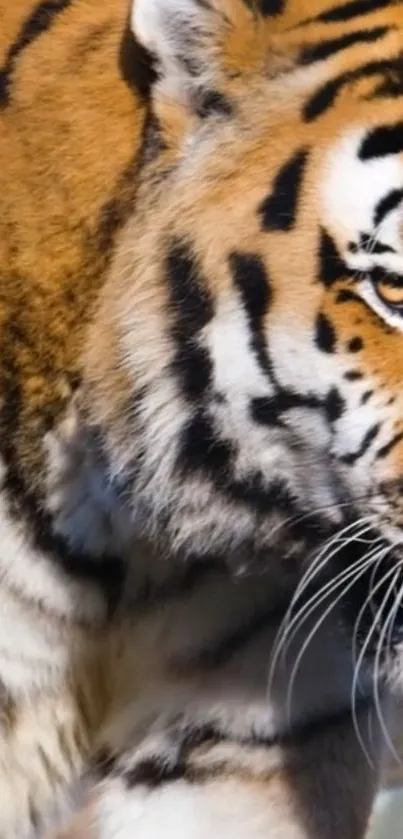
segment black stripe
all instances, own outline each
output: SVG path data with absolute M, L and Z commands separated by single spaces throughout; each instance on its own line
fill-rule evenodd
M 403 432 L 399 432 L 386 444 L 379 449 L 376 454 L 376 459 L 382 459 L 388 456 L 391 452 L 403 439 Z
M 94 557 L 81 551 L 73 550 L 65 539 L 54 531 L 51 517 L 39 506 L 38 501 L 26 486 L 23 478 L 15 464 L 13 468 L 9 466 L 4 483 L 4 489 L 10 501 L 10 513 L 13 518 L 18 516 L 17 520 L 21 520 L 21 514 L 27 516 L 35 547 L 44 553 L 48 560 L 52 561 L 69 577 L 84 583 L 95 585 L 101 588 L 112 612 L 119 601 L 126 574 L 125 566 L 121 557 L 105 554 L 99 557 Z
M 152 86 L 157 78 L 154 59 L 135 38 L 132 32 L 128 20 L 121 42 L 119 56 L 119 69 L 122 77 L 129 87 L 133 88 L 134 94 L 140 97 L 143 102 L 147 102 L 149 98 Z
M 246 480 L 233 480 L 229 483 L 228 490 L 229 496 L 235 501 L 240 502 L 251 509 L 256 514 L 260 513 L 264 515 L 277 510 L 289 514 L 298 512 L 295 501 L 285 483 L 279 478 L 272 480 L 268 486 L 265 486 L 261 473 L 252 473 Z
M 356 452 L 352 453 L 341 458 L 342 462 L 348 465 L 352 465 L 356 463 L 361 457 L 365 455 L 368 450 L 380 431 L 381 425 L 378 423 L 374 425 L 367 431 L 359 448 Z
M 272 291 L 269 277 L 262 259 L 259 255 L 236 252 L 232 252 L 229 257 L 229 263 L 235 286 L 240 294 L 248 319 L 251 332 L 251 346 L 263 371 L 271 376 L 271 367 L 264 330 L 264 320 L 270 306 L 272 298 Z
M 233 461 L 237 450 L 231 441 L 221 439 L 216 435 L 211 419 L 199 413 L 187 423 L 184 429 L 176 465 L 183 476 L 190 475 L 196 471 L 204 473 L 211 481 L 215 489 L 230 501 L 249 507 L 253 513 L 266 515 L 273 510 L 281 510 L 289 514 L 295 507 L 295 502 L 285 484 L 277 478 L 266 485 L 261 474 L 253 471 L 243 481 L 233 477 Z
M 165 268 L 165 272 L 169 294 L 169 313 L 171 317 L 171 332 L 176 348 L 174 359 L 171 366 L 181 385 L 184 394 L 189 401 L 193 402 L 202 396 L 211 383 L 212 365 L 208 352 L 198 341 L 199 334 L 212 318 L 214 314 L 213 302 L 205 281 L 189 246 L 174 240 L 169 247 Z
M 336 333 L 333 325 L 324 313 L 319 313 L 316 319 L 315 332 L 315 344 L 321 351 L 329 354 L 335 352 L 336 338 Z
M 373 397 L 374 393 L 373 389 L 368 389 L 370 390 L 365 391 L 361 398 L 361 404 L 363 405 L 367 404 L 369 400 Z
M 95 585 L 103 591 L 110 610 L 113 610 L 119 600 L 125 577 L 125 568 L 122 558 L 107 552 L 101 556 L 93 556 L 83 551 L 73 549 L 61 535 L 55 532 L 51 515 L 47 512 L 44 500 L 28 484 L 24 461 L 16 448 L 23 410 L 22 391 L 19 383 L 20 371 L 16 367 L 14 359 L 10 357 L 6 344 L 2 357 L 4 368 L 11 379 L 1 381 L 4 400 L 0 417 L 2 433 L 2 456 L 7 467 L 3 488 L 7 500 L 9 516 L 17 522 L 27 522 L 29 535 L 34 545 L 67 575 L 85 583 Z M 43 428 L 37 430 L 38 434 L 46 428 L 47 416 L 42 416 Z M 32 477 L 28 471 L 28 478 Z
M 299 60 L 301 64 L 308 65 L 314 62 L 326 59 L 346 49 L 358 44 L 375 42 L 384 36 L 390 31 L 389 27 L 384 26 L 368 30 L 361 30 L 343 35 L 337 38 L 326 40 L 310 45 L 305 46 L 300 54 Z
M 274 17 L 283 13 L 286 5 L 286 0 L 244 0 L 244 3 L 251 9 L 254 14 L 259 13 L 264 17 Z
M 332 106 L 336 98 L 342 89 L 351 82 L 378 74 L 392 75 L 394 70 L 401 73 L 403 68 L 402 61 L 402 56 L 397 58 L 372 61 L 350 71 L 345 72 L 333 79 L 325 83 L 305 104 L 303 111 L 303 117 L 306 122 L 310 122 L 318 118 Z
M 360 235 L 360 248 L 368 254 L 371 255 L 381 255 L 387 253 L 396 253 L 395 249 L 388 245 L 374 239 L 374 234 L 362 233 Z M 386 205 L 385 208 L 381 208 L 384 216 L 390 211 Z M 375 217 L 377 217 L 377 213 L 375 210 Z M 383 202 L 379 203 L 383 205 Z M 403 191 L 402 196 L 403 198 Z
M 322 408 L 322 401 L 313 395 L 301 395 L 292 391 L 287 391 L 283 390 L 272 397 L 257 397 L 252 399 L 250 405 L 250 412 L 252 419 L 260 425 L 271 426 L 281 424 L 283 414 L 290 410 L 297 408 L 318 409 Z
M 368 134 L 363 141 L 359 151 L 359 156 L 360 160 L 365 161 L 379 157 L 398 154 L 403 151 L 403 123 L 402 121 L 395 124 L 382 126 L 376 128 Z
M 177 465 L 182 473 L 187 474 L 201 470 L 212 478 L 216 487 L 225 487 L 229 481 L 231 470 L 231 465 L 237 449 L 232 442 L 218 438 L 214 430 L 211 420 L 200 412 L 188 422 L 182 432 L 179 460 Z
M 364 15 L 395 5 L 394 0 L 349 0 L 349 2 L 336 6 L 322 13 L 315 17 L 304 22 L 306 23 L 316 21 L 329 23 L 336 22 L 343 22 Z
M 366 305 L 364 299 L 357 294 L 349 289 L 342 289 L 338 294 L 336 300 L 337 303 L 345 303 L 350 302 L 359 303 L 364 306 Z
M 374 218 L 374 224 L 377 228 L 389 213 L 396 209 L 403 200 L 403 189 L 395 189 L 390 192 L 380 201 L 378 203 L 375 209 Z
M 324 408 L 327 420 L 331 424 L 335 423 L 343 415 L 346 406 L 345 401 L 336 387 L 332 387 L 328 393 L 324 404 Z
M 145 786 L 150 789 L 154 789 L 164 784 L 171 783 L 180 780 L 186 780 L 189 782 L 193 779 L 188 776 L 188 768 L 185 762 L 180 759 L 171 764 L 163 752 L 161 755 L 151 756 L 142 760 L 129 770 L 124 773 L 123 777 L 128 789 L 132 789 L 136 786 Z
M 260 216 L 262 229 L 266 231 L 289 231 L 295 225 L 299 198 L 308 156 L 307 150 L 301 149 L 289 160 L 282 166 L 275 179 L 271 193 L 261 204 L 258 211 Z
M 32 342 L 32 334 L 24 316 L 29 308 L 28 297 L 17 295 L 15 308 L 10 309 L 8 322 L 3 324 L 0 339 L 2 404 L 0 414 L 0 435 L 3 459 L 7 468 L 5 488 L 10 514 L 19 522 L 26 522 L 31 538 L 48 559 L 69 576 L 99 586 L 104 592 L 111 610 L 117 602 L 125 576 L 125 569 L 121 558 L 109 554 L 98 558 L 71 549 L 62 538 L 55 536 L 51 518 L 46 512 L 46 499 L 42 497 L 46 483 L 42 473 L 43 463 L 41 454 L 33 470 L 30 461 L 22 456 L 21 451 L 35 452 L 44 435 L 57 421 L 61 411 L 60 399 L 50 400 L 44 409 L 31 415 L 31 421 L 25 422 L 27 405 L 25 400 L 24 387 L 26 376 L 24 365 L 20 366 L 20 357 L 33 356 L 37 348 Z M 116 185 L 113 198 L 105 201 L 100 211 L 94 233 L 84 239 L 81 264 L 76 270 L 88 275 L 95 287 L 105 272 L 110 260 L 115 235 L 132 210 L 139 156 L 137 152 L 121 175 Z M 30 277 L 16 275 L 15 289 L 29 289 L 31 285 Z M 34 368 L 45 381 L 44 373 L 49 376 L 48 359 L 43 368 L 34 356 Z M 72 389 L 76 389 L 80 381 L 72 368 L 70 375 Z
M 199 93 L 195 105 L 197 114 L 201 119 L 205 119 L 210 116 L 219 115 L 229 117 L 233 114 L 233 109 L 232 105 L 224 94 L 217 90 L 206 90 L 202 89 Z
M 326 287 L 330 287 L 336 282 L 350 274 L 350 270 L 341 258 L 333 240 L 326 230 L 322 229 L 321 234 L 319 254 L 319 276 L 321 281 Z
M 252 421 L 259 425 L 267 427 L 277 427 L 284 426 L 282 415 L 282 413 L 277 404 L 276 397 L 258 397 L 252 399 L 249 407 L 249 411 Z
M 160 754 L 152 755 L 140 761 L 128 770 L 119 772 L 119 767 L 114 756 L 105 755 L 102 763 L 97 762 L 102 772 L 101 779 L 120 774 L 129 790 L 138 785 L 145 786 L 152 790 L 164 784 L 180 781 L 195 784 L 214 782 L 219 774 L 227 778 L 237 773 L 237 766 L 232 764 L 230 760 L 212 760 L 210 765 L 201 766 L 193 764 L 192 757 L 194 751 L 203 746 L 204 752 L 220 743 L 233 743 L 248 750 L 263 748 L 268 752 L 270 748 L 294 748 L 318 738 L 323 738 L 323 734 L 339 726 L 352 725 L 352 712 L 351 705 L 330 713 L 313 717 L 297 726 L 293 724 L 292 729 L 279 734 L 266 734 L 256 731 L 250 732 L 250 726 L 246 726 L 246 734 L 237 736 L 230 731 L 223 730 L 218 723 L 208 721 L 204 723 L 191 722 L 187 724 L 186 728 L 171 732 L 172 748 L 167 752 L 162 749 Z M 372 707 L 371 700 L 360 694 L 355 703 L 356 714 L 360 714 Z M 273 773 L 268 769 L 269 777 Z M 262 777 L 268 777 L 265 771 Z
M 45 0 L 37 5 L 23 24 L 16 39 L 9 48 L 5 62 L 0 70 L 0 106 L 3 107 L 8 104 L 10 96 L 10 88 L 11 78 L 18 56 L 43 33 L 48 30 L 59 13 L 71 5 L 72 0 Z

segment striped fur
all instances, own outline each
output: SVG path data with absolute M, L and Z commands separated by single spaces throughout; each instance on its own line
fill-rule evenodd
M 403 344 L 403 12 L 400 2 L 369 0 L 137 0 L 130 10 L 128 0 L 0 0 L 0 421 L 0 839 L 39 839 L 64 809 L 91 800 L 75 832 L 98 839 L 208 839 L 284 839 L 358 839 L 365 834 L 378 781 L 382 746 L 372 695 L 401 680 L 401 575 L 403 404 L 399 361 Z M 278 633 L 294 601 L 307 612 L 271 670 Z M 356 713 L 365 750 L 358 741 L 352 719 L 352 692 L 357 686 Z M 361 651 L 360 684 L 354 677 L 354 641 Z

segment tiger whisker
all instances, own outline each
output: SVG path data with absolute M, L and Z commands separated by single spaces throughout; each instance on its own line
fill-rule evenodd
M 339 510 L 351 507 L 351 502 L 343 502 L 341 503 L 334 503 L 320 506 L 310 511 L 293 516 L 290 517 L 283 520 L 270 531 L 270 536 L 275 536 L 283 527 L 290 525 L 298 524 L 316 516 L 321 513 L 331 510 Z M 363 518 L 355 522 L 347 524 L 349 528 L 358 524 L 364 520 Z M 343 529 L 335 535 L 339 535 L 345 531 Z M 330 538 L 333 539 L 334 535 Z
M 301 594 L 319 572 L 329 559 L 333 557 L 341 545 L 344 547 L 351 542 L 357 539 L 370 531 L 372 522 L 368 517 L 362 517 L 361 519 L 348 525 L 332 537 L 320 551 L 311 564 L 302 578 L 295 591 L 291 601 L 290 608 L 294 606 L 296 601 Z M 340 538 L 343 537 L 353 529 L 359 527 L 364 524 L 367 526 L 355 534 L 349 536 L 347 540 Z M 330 556 L 325 552 L 334 547 L 337 544 L 337 549 Z
M 358 633 L 360 625 L 366 610 L 371 603 L 373 596 L 384 583 L 385 581 L 383 577 L 374 588 L 374 578 L 380 566 L 389 553 L 393 550 L 393 546 L 389 545 L 378 551 L 376 562 L 374 559 L 374 566 L 369 583 L 368 594 L 363 603 L 357 617 L 355 622 L 352 643 L 352 651 L 354 666 L 357 664 L 357 657 L 356 655 L 358 643 Z M 371 617 L 375 617 L 374 612 Z
M 402 604 L 403 600 L 403 583 L 399 589 L 395 599 L 395 603 L 392 612 L 392 620 L 390 624 L 387 641 L 387 649 L 390 649 L 392 636 L 396 621 L 397 616 L 399 609 Z
M 373 767 L 373 762 L 369 754 L 363 739 L 358 722 L 357 707 L 356 699 L 358 694 L 361 669 L 370 643 L 383 610 L 384 600 L 381 605 L 376 614 L 356 662 L 355 662 L 355 647 L 353 659 L 355 663 L 351 690 L 351 704 L 353 723 L 358 740 L 370 766 Z M 394 566 L 385 572 L 382 578 L 370 591 L 361 609 L 357 619 L 354 634 L 354 638 L 355 644 L 358 634 L 358 628 L 367 607 L 374 595 L 387 581 L 391 576 L 396 574 L 396 567 Z M 393 546 L 388 546 L 380 555 L 378 566 L 386 557 L 393 548 Z
M 384 718 L 379 688 L 380 682 L 380 661 L 383 648 L 383 643 L 387 633 L 388 627 L 392 620 L 393 610 L 387 617 L 379 637 L 377 647 L 374 664 L 374 697 L 376 713 L 386 745 L 398 765 L 401 765 L 402 762 L 390 737 Z M 403 560 L 396 565 L 397 570 L 388 589 L 383 602 L 383 608 L 386 608 L 389 598 L 392 593 L 396 583 L 400 576 Z
M 290 605 L 279 628 L 273 650 L 272 663 L 272 669 L 274 669 L 277 663 L 281 648 L 283 647 L 288 635 L 300 615 L 301 617 L 301 611 L 291 619 L 292 612 L 296 604 L 302 593 L 309 584 L 310 580 L 319 573 L 321 569 L 330 561 L 337 551 L 336 550 L 323 557 L 323 551 L 319 554 L 322 559 L 320 565 L 316 570 L 315 574 L 311 575 L 303 587 L 299 586 L 291 601 Z M 338 548 L 344 547 L 350 543 L 351 539 L 343 540 L 338 538 L 337 542 Z M 313 598 L 303 605 L 302 612 L 307 610 Z M 368 528 L 365 528 L 355 535 L 359 537 L 365 533 Z M 360 558 L 357 562 L 365 561 L 369 557 L 368 553 L 365 557 Z M 334 547 L 337 541 L 333 540 L 327 547 Z M 321 591 L 315 593 L 314 597 L 321 594 Z M 354 566 L 350 566 L 350 569 L 342 569 L 348 572 Z M 343 532 L 347 532 L 346 528 Z
M 294 663 L 287 692 L 287 700 L 286 704 L 288 717 L 291 721 L 291 705 L 295 682 L 296 678 L 302 659 L 313 639 L 329 615 L 346 594 L 356 583 L 361 576 L 366 573 L 367 565 L 354 574 L 352 581 L 349 582 L 332 602 L 324 611 L 308 635 Z
M 280 643 L 288 647 L 295 635 L 320 603 L 329 596 L 347 579 L 348 579 L 365 564 L 366 569 L 372 564 L 373 553 L 360 558 L 351 565 L 340 572 L 317 591 L 303 604 L 301 608 L 292 618 L 286 626 Z

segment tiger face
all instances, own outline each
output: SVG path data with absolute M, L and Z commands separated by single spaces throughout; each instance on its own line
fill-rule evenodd
M 128 504 L 134 521 L 185 555 L 224 554 L 241 563 L 277 550 L 285 558 L 305 556 L 308 547 L 350 522 L 377 532 L 388 551 L 403 542 L 403 188 L 403 11 L 398 4 L 342 4 L 335 15 L 329 2 L 252 3 L 233 0 L 135 0 L 132 22 L 135 35 L 156 59 L 157 74 L 143 148 L 135 210 L 122 238 L 100 306 L 88 356 L 89 413 L 101 421 L 103 443 L 116 486 Z

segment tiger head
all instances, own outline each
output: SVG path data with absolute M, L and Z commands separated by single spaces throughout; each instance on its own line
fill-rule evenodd
M 126 226 L 101 300 L 88 351 L 89 411 L 100 432 L 110 471 L 138 526 L 160 536 L 165 545 L 191 555 L 228 555 L 242 562 L 279 548 L 282 557 L 302 556 L 310 543 L 342 527 L 371 528 L 390 552 L 403 542 L 403 10 L 396 4 L 341 4 L 268 1 L 259 5 L 243 0 L 135 0 L 132 21 L 135 36 L 156 59 L 156 73 L 138 173 L 139 185 L 132 217 Z

